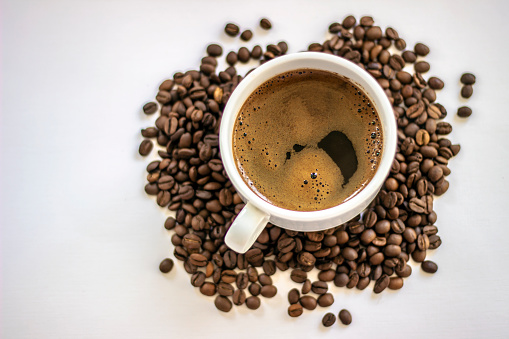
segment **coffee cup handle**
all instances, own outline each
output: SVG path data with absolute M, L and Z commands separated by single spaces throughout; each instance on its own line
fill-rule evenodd
M 227 246 L 236 252 L 240 253 L 244 253 L 251 247 L 265 227 L 269 219 L 269 215 L 248 202 L 238 215 L 229 229 L 225 237 L 225 242 Z

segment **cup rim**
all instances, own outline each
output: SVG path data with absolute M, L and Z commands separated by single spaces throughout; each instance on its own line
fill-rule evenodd
M 392 106 L 382 88 L 370 74 L 352 62 L 340 57 L 323 53 L 311 52 L 300 52 L 279 57 L 262 64 L 246 76 L 233 91 L 223 112 L 219 134 L 219 146 L 224 167 L 230 180 L 239 194 L 251 204 L 273 217 L 280 219 L 293 220 L 304 222 L 320 221 L 330 219 L 357 208 L 365 203 L 370 197 L 374 197 L 383 184 L 391 168 L 396 150 L 397 140 L 397 128 Z M 233 155 L 233 128 L 238 112 L 252 92 L 264 82 L 275 76 L 289 71 L 293 69 L 306 68 L 320 69 L 320 67 L 298 67 L 282 71 L 276 71 L 281 64 L 305 60 L 315 60 L 322 61 L 326 64 L 333 63 L 354 73 L 367 83 L 370 88 L 366 88 L 353 79 L 348 79 L 364 90 L 373 100 L 382 123 L 383 133 L 383 147 L 382 156 L 377 171 L 368 184 L 354 196 L 341 204 L 326 209 L 314 211 L 295 211 L 276 206 L 259 197 L 245 182 L 238 171 Z M 253 90 L 246 93 L 247 88 L 252 86 L 253 81 L 256 85 Z M 339 74 L 324 66 L 323 70 Z M 379 106 L 375 101 L 380 102 Z

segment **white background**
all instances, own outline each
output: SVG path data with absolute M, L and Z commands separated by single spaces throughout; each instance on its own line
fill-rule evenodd
M 0 153 L 1 319 L 2 338 L 287 338 L 385 337 L 398 338 L 501 338 L 509 336 L 508 203 L 508 59 L 508 2 L 500 1 L 213 1 L 27 1 L 2 1 Z M 217 41 L 227 50 L 240 48 L 240 41 L 223 35 L 224 24 L 230 20 L 255 32 L 247 47 L 287 40 L 291 52 L 307 49 L 308 43 L 325 41 L 328 25 L 352 13 L 358 17 L 369 13 L 381 27 L 394 26 L 410 47 L 422 40 L 432 49 L 427 59 L 433 65 L 427 76 L 438 75 L 447 83 L 437 99 L 449 109 L 447 120 L 455 127 L 450 140 L 463 146 L 459 155 L 451 161 L 450 190 L 435 203 L 443 245 L 429 255 L 440 267 L 434 276 L 423 273 L 417 265 L 402 290 L 374 295 L 369 288 L 363 291 L 332 288 L 336 301 L 329 309 L 317 309 L 296 319 L 287 316 L 287 291 L 298 284 L 289 281 L 289 271 L 273 276 L 280 293 L 273 299 L 263 299 L 261 309 L 252 312 L 241 306 L 226 314 L 216 311 L 211 297 L 204 297 L 189 284 L 189 277 L 178 260 L 172 273 L 164 275 L 157 270 L 161 259 L 173 256 L 170 235 L 162 226 L 168 213 L 144 193 L 146 159 L 137 154 L 141 128 L 151 125 L 155 117 L 145 117 L 140 107 L 154 97 L 159 83 L 176 72 L 197 68 L 208 42 Z M 459 77 L 466 70 L 477 74 L 473 97 L 467 102 L 475 112 L 467 121 L 455 117 L 455 110 L 461 105 Z M 321 318 L 328 310 L 337 314 L 342 307 L 351 310 L 354 322 L 348 327 L 336 324 L 327 330 L 321 326 Z M 257 21 L 263 16 L 270 17 L 274 28 L 269 33 L 259 30 Z

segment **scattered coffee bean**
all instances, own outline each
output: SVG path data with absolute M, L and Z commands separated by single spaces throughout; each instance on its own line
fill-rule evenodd
M 240 31 L 239 26 L 235 24 L 231 23 L 228 23 L 225 27 L 224 31 L 225 31 L 226 34 L 232 37 L 234 37 L 238 35 Z
M 421 267 L 423 271 L 433 274 L 434 272 L 435 274 L 438 269 L 438 265 L 432 261 L 428 260 L 421 262 Z
M 475 84 L 476 80 L 476 76 L 471 73 L 465 73 L 461 76 L 460 80 L 462 84 L 467 85 L 471 85 Z
M 220 45 L 216 44 L 209 44 L 207 48 L 207 53 L 209 56 L 216 57 L 222 55 L 222 48 Z
M 254 59 L 258 59 L 262 56 L 263 52 L 261 46 L 257 45 L 255 45 L 252 50 L 250 54 L 250 57 Z
M 431 88 L 437 90 L 443 89 L 444 85 L 444 82 L 440 79 L 436 77 L 431 77 L 430 79 L 429 77 L 428 83 L 430 87 Z
M 250 57 L 250 53 L 249 50 L 245 47 L 241 47 L 237 53 L 238 59 L 240 62 L 244 63 L 248 62 Z
M 332 326 L 335 322 L 336 320 L 336 316 L 332 313 L 326 313 L 323 318 L 322 321 L 323 326 L 328 327 Z
M 414 48 L 415 53 L 420 56 L 424 56 L 428 55 L 430 51 L 429 47 L 424 44 L 420 43 L 417 43 Z
M 144 139 L 141 143 L 139 149 L 139 154 L 143 156 L 145 156 L 149 154 L 153 148 L 153 143 L 152 141 L 148 139 Z
M 352 320 L 352 317 L 349 311 L 345 309 L 342 309 L 339 313 L 338 317 L 340 320 L 342 324 L 347 325 L 351 324 Z
M 303 312 L 303 308 L 300 304 L 296 303 L 295 304 L 291 304 L 288 309 L 288 314 L 292 317 L 299 317 Z
M 310 296 L 302 296 L 299 301 L 303 308 L 310 310 L 314 310 L 317 306 L 317 301 L 314 297 Z
M 232 302 L 226 297 L 219 295 L 218 295 L 215 300 L 214 303 L 217 309 L 223 312 L 229 312 L 232 308 Z
M 162 273 L 168 273 L 173 269 L 174 263 L 172 259 L 168 258 L 166 258 L 160 263 L 159 268 Z
M 295 288 L 294 288 L 290 290 L 288 294 L 288 300 L 290 304 L 295 304 L 299 302 L 300 296 L 299 290 Z
M 248 30 L 243 31 L 240 36 L 240 38 L 244 41 L 248 41 L 252 38 L 253 34 L 251 30 L 248 29 Z
M 273 285 L 264 285 L 266 286 L 262 286 L 260 294 L 263 296 L 267 298 L 271 298 L 275 296 L 277 293 L 277 288 Z
M 145 114 L 149 115 L 154 113 L 157 112 L 158 107 L 156 103 L 152 102 L 148 102 L 143 106 L 143 110 Z
M 237 63 L 238 59 L 237 54 L 234 52 L 232 51 L 227 54 L 226 60 L 229 65 L 233 66 Z
M 334 299 L 332 294 L 330 293 L 326 293 L 321 295 L 320 295 L 317 300 L 318 305 L 322 307 L 326 307 L 330 306 L 334 303 Z
M 295 282 L 299 283 L 303 283 L 307 278 L 307 273 L 304 271 L 300 269 L 294 269 L 291 273 L 290 278 Z
M 319 294 L 325 294 L 328 290 L 328 286 L 326 282 L 320 281 L 316 281 L 312 283 L 311 289 L 314 293 Z
M 430 67 L 429 63 L 428 63 L 425 61 L 420 61 L 416 63 L 415 64 L 414 69 L 415 67 L 416 72 L 423 73 L 425 73 L 429 71 Z
M 244 290 L 238 289 L 233 293 L 232 299 L 233 303 L 238 306 L 242 305 L 245 303 L 246 299 L 246 294 Z
M 472 110 L 471 108 L 466 106 L 461 106 L 463 107 L 458 108 L 457 115 L 460 117 L 465 118 L 471 116 L 472 112 Z
M 260 21 L 260 27 L 266 30 L 268 30 L 272 28 L 272 25 L 270 21 L 266 18 L 262 18 Z
M 310 292 L 312 288 L 311 280 L 307 279 L 306 280 L 303 284 L 301 291 L 302 291 L 302 294 L 306 294 Z
M 467 99 L 471 97 L 473 93 L 473 86 L 471 85 L 464 85 L 461 89 L 461 95 L 462 97 Z
M 261 304 L 261 301 L 259 297 L 255 296 L 251 296 L 247 298 L 245 302 L 247 307 L 250 309 L 255 310 L 259 308 Z

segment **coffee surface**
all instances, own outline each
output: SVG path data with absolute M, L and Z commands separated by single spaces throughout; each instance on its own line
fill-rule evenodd
M 300 69 L 278 75 L 261 85 L 245 102 L 236 119 L 233 136 L 233 152 L 237 167 L 244 180 L 255 193 L 273 205 L 290 210 L 309 211 L 326 209 L 338 205 L 354 196 L 367 185 L 375 173 L 381 158 L 383 135 L 378 115 L 373 104 L 363 90 L 345 78 L 329 72 L 313 69 Z

